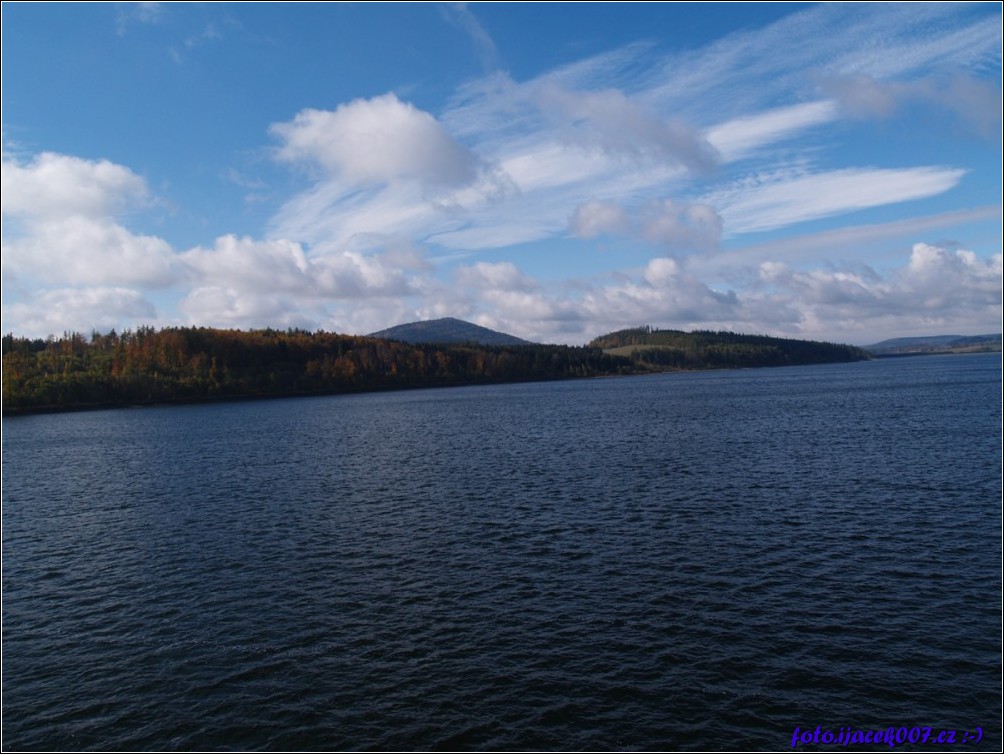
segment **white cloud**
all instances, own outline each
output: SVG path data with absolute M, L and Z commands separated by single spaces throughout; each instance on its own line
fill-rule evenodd
M 935 230 L 941 231 L 983 221 L 994 220 L 1000 222 L 1002 210 L 1000 205 L 991 206 L 906 218 L 890 222 L 840 227 L 836 229 L 778 239 L 718 253 L 707 259 L 694 259 L 692 267 L 699 264 L 704 272 L 712 273 L 717 269 L 726 269 L 752 265 L 767 260 L 798 259 L 803 263 L 828 260 L 854 249 L 870 248 L 870 257 L 874 257 L 882 244 L 895 244 L 894 248 L 901 248 L 901 243 Z
M 463 185 L 476 180 L 481 166 L 478 158 L 469 150 L 457 143 L 433 116 L 401 101 L 393 93 L 370 99 L 359 99 L 340 106 L 334 111 L 309 109 L 299 112 L 291 122 L 274 124 L 270 130 L 284 142 L 276 154 L 283 160 L 321 165 L 331 174 L 348 184 L 372 185 L 410 179 L 424 185 L 438 188 Z
M 909 262 L 906 268 L 900 272 L 897 282 L 898 288 L 908 299 L 909 305 L 929 309 L 951 310 L 956 307 L 995 306 L 1000 310 L 1002 281 L 1002 257 L 999 253 L 987 261 L 982 261 L 971 251 L 921 243 L 913 245 Z
M 679 119 L 662 117 L 648 110 L 616 89 L 593 91 L 568 91 L 549 82 L 539 88 L 536 99 L 546 117 L 556 121 L 563 134 L 574 144 L 597 147 L 614 156 L 626 156 L 640 161 L 655 160 L 677 162 L 694 171 L 710 171 L 718 164 L 718 152 L 697 130 Z
M 648 97 L 662 107 L 674 108 L 684 117 L 710 124 L 778 105 L 809 99 L 816 94 L 811 75 L 836 76 L 865 74 L 880 80 L 917 78 L 948 67 L 967 69 L 983 64 L 987 71 L 1000 71 L 1000 16 L 974 5 L 964 9 L 957 4 L 830 4 L 818 5 L 784 17 L 769 26 L 735 33 L 697 50 L 687 50 L 667 56 L 656 71 L 649 73 Z M 637 68 L 625 64 L 615 71 L 619 80 L 638 75 Z
M 686 204 L 667 200 L 651 202 L 631 212 L 615 204 L 593 201 L 580 206 L 573 215 L 569 227 L 572 234 L 580 238 L 588 239 L 603 235 L 620 235 L 642 239 L 675 252 L 700 251 L 708 252 L 717 249 L 722 234 L 722 220 L 712 207 L 704 204 Z
M 25 164 L 5 155 L 2 164 L 2 206 L 5 219 L 3 238 L 3 273 L 5 281 L 17 280 L 24 284 L 34 280 L 49 284 L 76 284 L 100 286 L 137 285 L 156 287 L 169 285 L 175 278 L 173 251 L 168 243 L 158 237 L 134 234 L 116 221 L 132 207 L 149 205 L 151 199 L 144 180 L 127 168 L 104 160 L 92 161 L 60 154 L 43 153 Z
M 605 235 L 623 235 L 631 231 L 632 223 L 627 212 L 621 207 L 615 204 L 596 201 L 590 201 L 577 207 L 571 219 L 569 229 L 577 238 L 590 239 Z
M 320 296 L 340 298 L 360 298 L 406 296 L 417 292 L 413 279 L 401 268 L 381 255 L 366 255 L 356 252 L 346 251 L 326 255 L 312 260 L 312 268 L 317 276 L 317 291 Z
M 776 108 L 756 114 L 733 119 L 712 127 L 706 133 L 708 141 L 721 153 L 723 160 L 730 162 L 749 157 L 759 148 L 775 144 L 790 138 L 808 129 L 833 121 L 837 116 L 837 108 L 830 101 L 818 101 Z
M 734 292 L 722 292 L 713 290 L 690 274 L 677 260 L 670 258 L 657 258 L 650 261 L 644 269 L 640 280 L 620 281 L 597 287 L 585 294 L 582 301 L 590 322 L 604 323 L 595 336 L 606 330 L 649 323 L 690 329 L 707 326 L 711 323 L 734 321 L 739 312 L 738 301 Z
M 926 77 L 911 81 L 882 81 L 863 73 L 825 78 L 821 82 L 823 89 L 851 116 L 861 118 L 889 118 L 910 104 L 920 103 L 931 109 L 939 109 L 954 115 L 969 128 L 985 138 L 999 137 L 1001 128 L 1002 94 L 998 86 L 962 72 L 957 72 L 950 76 Z
M 218 238 L 212 248 L 197 247 L 181 254 L 181 260 L 189 270 L 191 279 L 200 283 L 224 284 L 232 290 L 262 292 L 281 291 L 286 292 L 309 291 L 315 284 L 309 272 L 309 263 L 300 245 L 286 240 L 260 242 L 246 237 L 242 238 L 229 235 Z
M 492 263 L 480 262 L 473 265 L 460 267 L 455 271 L 456 284 L 466 287 L 485 290 L 514 291 L 528 292 L 537 288 L 537 283 L 522 273 L 512 262 L 504 262 Z
M 540 342 L 585 342 L 606 331 L 643 324 L 682 329 L 726 329 L 863 344 L 902 334 L 991 332 L 1000 328 L 1003 262 L 1000 253 L 983 260 L 971 251 L 918 242 L 900 265 L 883 274 L 860 264 L 843 268 L 826 265 L 799 269 L 783 262 L 765 261 L 758 266 L 758 279 L 736 290 L 720 290 L 707 285 L 690 269 L 693 258 L 656 257 L 632 274 L 621 273 L 603 281 L 568 281 L 519 289 L 488 285 L 477 288 L 478 276 L 472 274 L 471 287 L 445 288 L 435 291 L 436 309 L 425 316 L 464 316 L 485 325 Z M 497 267 L 498 275 L 513 273 L 505 267 Z
M 447 20 L 463 29 L 468 35 L 475 47 L 484 69 L 490 71 L 497 69 L 499 65 L 499 54 L 496 46 L 491 37 L 465 3 L 461 2 L 448 3 L 443 6 L 443 12 Z
M 288 299 L 281 296 L 262 292 L 252 296 L 246 291 L 226 286 L 208 285 L 194 288 L 179 304 L 178 308 L 191 324 L 229 328 L 294 327 L 313 329 L 318 321 L 309 315 L 310 308 L 301 301 Z
M 778 321 L 779 330 L 862 343 L 895 336 L 947 332 L 966 334 L 999 330 L 1001 317 L 1002 275 L 1002 258 L 999 253 L 983 261 L 972 252 L 917 242 L 906 264 L 882 276 L 871 270 L 831 269 L 796 270 L 783 263 L 769 262 L 760 264 L 760 275 L 764 288 L 745 297 L 749 306 L 762 321 L 772 322 L 770 310 L 785 311 L 791 320 L 786 328 Z
M 240 317 L 246 304 L 255 312 L 259 308 L 246 303 L 255 300 L 274 302 L 270 306 L 275 307 L 278 293 L 309 303 L 329 300 L 406 295 L 415 292 L 408 271 L 423 273 L 428 266 L 417 250 L 393 246 L 384 254 L 365 254 L 354 251 L 336 251 L 309 257 L 298 243 L 283 239 L 259 241 L 248 237 L 240 238 L 231 235 L 218 238 L 212 248 L 197 247 L 182 254 L 180 259 L 189 271 L 189 279 L 198 291 L 199 311 L 209 312 L 213 302 L 218 302 L 227 320 Z M 193 304 L 189 300 L 186 311 L 192 311 Z
M 69 215 L 82 215 L 101 217 L 119 213 L 132 206 L 141 206 L 149 202 L 149 194 L 144 180 L 125 167 L 103 160 L 94 161 L 45 151 L 24 165 L 5 154 L 2 164 L 2 213 L 8 217 L 29 218 L 60 218 Z
M 116 30 L 118 36 L 124 36 L 130 23 L 134 21 L 144 24 L 157 24 L 162 20 L 164 9 L 162 2 L 131 2 L 129 3 L 117 3 Z
M 839 119 L 843 112 L 833 100 L 818 100 L 818 78 L 859 72 L 872 76 L 917 76 L 936 65 L 962 65 L 966 55 L 984 55 L 993 49 L 993 23 L 961 20 L 943 9 L 921 8 L 864 12 L 824 6 L 789 15 L 769 27 L 738 33 L 695 51 L 663 54 L 651 44 L 633 44 L 518 82 L 499 72 L 465 85 L 437 120 L 390 96 L 351 102 L 332 112 L 304 111 L 294 121 L 273 127 L 284 142 L 279 154 L 328 166 L 329 177 L 288 202 L 271 222 L 271 236 L 352 249 L 361 239 L 384 232 L 467 252 L 545 240 L 571 230 L 581 238 L 621 232 L 616 216 L 599 217 L 599 207 L 638 207 L 670 198 L 677 204 L 707 204 L 725 220 L 727 234 L 779 228 L 794 223 L 938 194 L 958 184 L 962 172 L 951 167 L 855 168 L 817 172 L 819 141 L 807 146 L 802 138 Z M 800 166 L 794 178 L 762 180 L 760 165 L 750 181 L 735 174 L 739 160 L 776 159 L 783 148 L 786 163 Z M 877 39 L 923 50 L 909 59 L 891 57 L 861 44 L 861 39 Z M 699 239 L 692 236 L 683 245 L 711 248 L 716 240 L 711 231 Z M 945 35 L 960 33 L 974 45 L 968 50 Z M 339 138 L 354 123 L 364 126 L 357 137 Z M 417 140 L 434 145 L 424 153 L 409 146 Z M 444 153 L 428 164 L 423 154 Z
M 3 242 L 3 276 L 37 280 L 49 284 L 167 286 L 175 280 L 175 257 L 169 245 L 158 237 L 134 234 L 114 222 L 77 215 L 28 224 L 26 236 Z
M 789 176 L 766 176 L 764 180 L 753 177 L 703 196 L 702 201 L 719 208 L 729 235 L 780 228 L 796 223 L 862 209 L 929 197 L 945 192 L 957 185 L 966 171 L 959 169 L 935 167 L 919 167 L 902 169 L 854 168 Z
M 645 218 L 643 232 L 646 239 L 675 250 L 711 251 L 717 248 L 722 234 L 722 219 L 712 207 L 705 204 L 685 204 L 664 200 L 654 206 Z
M 646 282 L 655 287 L 664 287 L 670 284 L 679 278 L 681 271 L 680 265 L 675 259 L 669 258 L 656 258 L 651 260 L 646 266 L 643 275 Z
M 584 341 L 607 329 L 644 323 L 680 327 L 722 327 L 841 339 L 867 330 L 945 327 L 969 333 L 1000 316 L 1000 257 L 984 254 L 999 240 L 978 240 L 984 256 L 942 243 L 915 245 L 908 261 L 903 249 L 935 228 L 959 228 L 958 238 L 973 238 L 975 224 L 999 220 L 999 207 L 964 211 L 943 203 L 935 217 L 883 216 L 888 221 L 721 251 L 721 239 L 944 194 L 964 183 L 962 167 L 911 162 L 907 146 L 887 156 L 859 137 L 870 124 L 845 125 L 850 118 L 948 114 L 981 133 L 999 130 L 1000 13 L 941 5 L 845 6 L 836 3 L 794 12 L 766 28 L 749 29 L 695 49 L 667 52 L 652 42 L 629 45 L 518 82 L 500 72 L 465 84 L 443 112 L 427 113 L 391 94 L 346 102 L 330 110 L 306 109 L 271 128 L 279 161 L 306 169 L 311 183 L 267 219 L 267 239 L 228 234 L 178 254 L 165 240 L 130 229 L 130 213 L 155 204 L 145 180 L 121 164 L 48 153 L 29 159 L 3 156 L 3 271 L 6 294 L 21 298 L 4 309 L 5 321 L 53 330 L 90 326 L 132 316 L 178 322 L 173 312 L 158 314 L 144 292 L 158 285 L 157 305 L 173 297 L 187 322 L 225 326 L 317 326 L 364 333 L 423 316 L 460 316 L 536 340 Z M 499 53 L 469 8 L 457 5 L 442 12 L 468 33 L 490 68 Z M 570 237 L 592 239 L 622 236 L 633 269 L 598 261 L 596 244 L 579 244 L 569 260 Z M 520 267 L 497 251 L 489 263 L 468 258 L 480 251 L 544 241 L 554 245 L 519 249 Z M 258 190 L 264 185 L 253 177 L 230 172 L 231 181 Z M 968 182 L 946 198 L 974 204 Z M 218 27 L 210 26 L 188 46 L 214 38 Z M 603 277 L 576 277 L 600 266 L 608 270 Z M 646 248 L 655 258 L 638 262 Z
M 271 130 L 285 142 L 277 153 L 280 159 L 322 166 L 325 172 L 313 186 L 290 199 L 270 222 L 270 236 L 296 239 L 324 249 L 353 248 L 374 238 L 406 236 L 420 243 L 437 234 L 448 233 L 465 227 L 469 217 L 519 191 L 501 168 L 488 163 L 453 139 L 441 124 L 428 114 L 390 94 L 369 100 L 356 100 L 333 111 L 303 110 L 292 122 L 274 125 Z
M 4 304 L 2 317 L 5 324 L 5 331 L 13 331 L 25 337 L 42 337 L 77 331 L 89 332 L 93 328 L 105 333 L 112 328 L 153 322 L 158 315 L 155 306 L 136 290 L 113 287 L 94 287 L 45 290 L 11 304 Z

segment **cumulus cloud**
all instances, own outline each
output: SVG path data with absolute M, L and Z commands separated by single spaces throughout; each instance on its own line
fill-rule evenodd
M 366 255 L 352 250 L 329 254 L 312 260 L 313 269 L 317 276 L 317 290 L 319 295 L 340 298 L 383 297 L 406 296 L 417 292 L 414 283 L 405 270 L 383 255 Z
M 295 239 L 318 248 L 356 248 L 374 238 L 403 236 L 419 242 L 469 226 L 470 219 L 519 194 L 519 188 L 499 165 L 490 163 L 456 141 L 434 117 L 390 94 L 372 99 L 351 101 L 332 111 L 304 110 L 291 122 L 272 125 L 272 133 L 284 142 L 275 153 L 280 160 L 320 168 L 316 183 L 288 200 L 270 222 L 271 235 Z M 509 225 L 520 225 L 510 217 Z
M 174 253 L 168 243 L 157 237 L 134 234 L 114 222 L 82 216 L 71 216 L 61 219 L 50 219 L 36 225 L 29 225 L 27 234 L 15 240 L 3 242 L 4 277 L 31 278 L 47 284 L 167 286 L 175 279 Z
M 657 258 L 649 261 L 645 268 L 643 275 L 644 280 L 654 287 L 664 287 L 678 280 L 681 273 L 680 264 L 675 260 L 671 258 Z
M 244 300 L 267 299 L 279 293 L 296 296 L 300 300 L 406 295 L 414 292 L 408 271 L 426 269 L 426 263 L 414 249 L 393 248 L 382 254 L 365 254 L 355 251 L 339 251 L 308 257 L 300 244 L 283 239 L 263 241 L 229 235 L 218 238 L 212 248 L 197 247 L 181 255 L 181 260 L 188 270 L 190 279 L 197 287 L 195 292 L 201 302 L 200 311 L 209 312 L 212 300 L 221 302 L 221 312 L 229 319 L 244 315 Z
M 190 279 L 204 283 L 224 283 L 233 290 L 270 292 L 276 290 L 286 292 L 312 290 L 314 282 L 309 272 L 309 263 L 301 246 L 288 240 L 257 241 L 248 237 L 238 238 L 232 234 L 217 238 L 212 248 L 196 247 L 183 253 L 180 258 L 188 270 Z
M 643 232 L 646 239 L 673 249 L 686 249 L 703 251 L 714 250 L 718 245 L 722 232 L 722 220 L 713 208 L 704 204 L 683 204 L 667 200 L 653 206 L 644 218 Z
M 144 180 L 126 168 L 103 159 L 94 161 L 53 153 L 44 153 L 25 163 L 5 155 L 2 164 L 2 211 L 6 220 L 3 237 L 3 273 L 5 280 L 36 281 L 58 285 L 69 284 L 102 286 L 137 285 L 157 287 L 169 285 L 175 278 L 174 254 L 168 242 L 154 236 L 135 234 L 118 222 L 119 217 L 132 208 L 148 206 L 151 200 Z
M 865 265 L 798 267 L 772 260 L 760 263 L 756 280 L 736 290 L 714 288 L 690 269 L 693 258 L 654 257 L 640 269 L 601 280 L 540 284 L 524 289 L 491 282 L 494 274 L 504 280 L 514 272 L 502 266 L 463 273 L 464 284 L 436 292 L 437 309 L 426 316 L 460 316 L 540 342 L 585 342 L 606 331 L 643 324 L 682 329 L 726 329 L 863 344 L 898 335 L 956 332 L 963 334 L 998 329 L 1001 316 L 1002 260 L 1000 253 L 984 259 L 969 250 L 917 242 L 900 266 L 881 274 Z
M 721 292 L 714 290 L 688 272 L 676 259 L 659 257 L 649 261 L 642 272 L 640 279 L 630 279 L 596 287 L 583 296 L 583 305 L 589 314 L 589 319 L 607 323 L 608 329 L 649 323 L 682 328 L 706 327 L 710 323 L 735 321 L 739 312 L 739 302 L 734 291 Z
M 583 92 L 569 91 L 553 84 L 542 85 L 537 96 L 538 104 L 548 116 L 557 121 L 572 142 L 590 146 L 596 146 L 609 153 L 639 158 L 678 162 L 693 171 L 707 172 L 715 168 L 719 160 L 718 152 L 699 131 L 678 119 L 664 118 L 638 104 L 616 89 Z
M 247 291 L 223 285 L 207 285 L 193 288 L 177 307 L 191 324 L 233 328 L 280 327 L 301 327 L 305 329 L 312 329 L 317 326 L 317 319 L 309 316 L 310 306 L 304 306 L 304 302 L 265 292 L 249 295 Z
M 535 340 L 585 341 L 605 330 L 646 323 L 670 327 L 719 327 L 863 342 L 856 334 L 979 330 L 1000 327 L 1001 256 L 982 256 L 944 244 L 917 244 L 892 272 L 893 250 L 934 232 L 984 239 L 1000 208 L 962 209 L 983 200 L 958 190 L 940 214 L 849 228 L 830 223 L 814 236 L 776 238 L 754 247 L 736 239 L 741 235 L 942 194 L 961 185 L 966 171 L 950 165 L 908 164 L 907 152 L 896 152 L 896 166 L 883 167 L 888 154 L 872 151 L 868 168 L 848 164 L 868 152 L 849 147 L 842 129 L 820 128 L 843 118 L 936 117 L 936 106 L 980 133 L 999 133 L 1000 86 L 966 73 L 931 76 L 937 70 L 987 71 L 1000 57 L 999 13 L 934 5 L 858 10 L 836 4 L 796 12 L 765 28 L 746 30 L 698 49 L 667 53 L 641 42 L 573 63 L 518 83 L 502 73 L 463 85 L 442 112 L 427 113 L 391 94 L 300 112 L 271 127 L 277 160 L 308 169 L 311 182 L 267 221 L 267 239 L 227 234 L 178 254 L 166 241 L 133 228 L 134 212 L 156 205 L 143 178 L 122 165 L 47 152 L 31 158 L 3 156 L 3 266 L 6 324 L 30 332 L 121 326 L 121 319 L 229 326 L 318 326 L 349 332 L 368 332 L 421 317 L 458 316 Z M 655 256 L 632 269 L 609 269 L 606 278 L 554 280 L 554 267 L 538 280 L 526 273 L 545 269 L 550 260 L 530 260 L 532 251 L 559 256 L 573 246 L 568 238 L 623 237 Z M 471 36 L 489 67 L 497 62 L 497 49 L 469 9 L 453 5 L 442 12 Z M 479 251 L 551 240 L 551 248 L 519 248 L 524 269 L 496 254 L 489 263 L 467 258 Z M 597 266 L 591 244 L 580 244 L 570 265 Z M 257 191 L 261 182 L 231 171 L 231 181 Z M 847 260 L 880 257 L 881 272 Z M 217 36 L 212 26 L 188 47 Z M 821 89 L 809 71 L 828 72 Z
M 997 253 L 987 261 L 980 260 L 974 252 L 962 249 L 954 249 L 919 242 L 913 246 L 908 264 L 898 277 L 897 286 L 911 305 L 919 305 L 926 309 L 953 309 L 960 306 L 971 307 L 996 307 L 1000 310 L 1002 282 L 1002 255 Z
M 788 312 L 789 322 L 776 322 L 782 331 L 791 328 L 811 336 L 824 336 L 856 342 L 872 339 L 874 332 L 884 332 L 891 336 L 953 331 L 965 334 L 978 330 L 1000 329 L 1002 289 L 1002 255 L 997 253 L 984 261 L 971 251 L 917 242 L 905 264 L 883 276 L 868 268 L 798 270 L 780 262 L 765 262 L 760 265 L 759 274 L 763 289 L 749 293 L 747 303 L 764 322 L 772 322 L 771 310 Z
M 40 292 L 3 307 L 3 319 L 5 323 L 16 323 L 16 333 L 28 337 L 40 337 L 92 328 L 103 332 L 124 325 L 152 322 L 157 314 L 155 306 L 140 293 L 131 289 L 116 287 L 94 287 L 85 289 L 71 288 L 52 289 Z
M 142 205 L 149 201 L 149 194 L 144 180 L 125 167 L 106 160 L 87 160 L 73 156 L 44 152 L 25 164 L 5 154 L 2 163 L 2 214 L 10 217 L 33 218 L 57 218 L 69 215 L 81 215 L 100 217 L 116 214 L 131 206 Z
M 658 323 L 664 326 L 696 327 L 733 321 L 742 306 L 735 293 L 715 291 L 689 273 L 682 262 L 668 257 L 653 258 L 638 274 L 620 274 L 607 281 L 571 281 L 544 283 L 530 280 L 508 263 L 469 266 L 457 272 L 457 286 L 436 291 L 437 313 L 429 316 L 464 316 L 480 324 L 540 342 L 585 342 L 606 331 L 648 323 Z
M 322 327 L 355 333 L 375 322 L 372 331 L 392 324 L 364 312 L 374 307 L 385 312 L 407 310 L 401 300 L 420 294 L 428 285 L 430 266 L 423 251 L 403 241 L 389 242 L 384 251 L 373 253 L 345 250 L 309 255 L 300 244 L 286 239 L 263 240 L 229 235 L 217 238 L 212 247 L 196 247 L 181 254 L 180 259 L 189 288 L 178 308 L 191 324 L 248 328 L 280 325 L 309 328 Z
M 445 129 L 432 115 L 398 99 L 391 93 L 371 99 L 358 99 L 340 106 L 334 111 L 307 109 L 299 112 L 291 122 L 273 124 L 270 131 L 283 142 L 277 153 L 280 159 L 295 163 L 319 164 L 332 175 L 352 184 L 372 185 L 407 180 L 438 188 L 464 185 L 477 179 L 481 165 L 476 155 L 455 141 Z

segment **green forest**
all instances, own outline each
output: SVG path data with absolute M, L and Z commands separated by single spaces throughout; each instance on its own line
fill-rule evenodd
M 65 333 L 61 338 L 29 339 L 8 334 L 2 339 L 3 414 L 132 405 L 341 393 L 346 392 L 564 379 L 646 373 L 657 371 L 817 363 L 868 358 L 863 351 L 846 346 L 721 333 L 683 333 L 642 328 L 608 334 L 583 347 L 551 345 L 482 346 L 478 345 L 412 344 L 392 340 L 297 330 L 229 330 L 206 328 L 139 328 L 120 333 Z
M 660 330 L 649 327 L 641 327 L 613 332 L 594 339 L 588 346 L 602 349 L 608 354 L 628 357 L 640 368 L 685 369 L 690 370 L 723 368 L 766 367 L 856 361 L 868 359 L 870 355 L 864 350 L 853 346 L 815 341 L 780 338 L 763 335 L 748 335 L 729 332 Z

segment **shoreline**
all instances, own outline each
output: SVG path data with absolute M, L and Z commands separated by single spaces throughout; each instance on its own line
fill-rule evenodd
M 677 368 L 642 370 L 630 373 L 617 373 L 577 376 L 479 381 L 363 388 L 347 388 L 319 391 L 266 394 L 243 394 L 212 396 L 193 396 L 166 400 L 107 402 L 102 403 L 32 406 L 8 408 L 5 404 L 0 409 L 3 418 L 15 418 L 35 415 L 128 409 L 140 409 L 282 399 L 310 398 L 433 389 L 441 389 L 516 384 L 523 384 L 653 376 L 657 375 L 744 370 L 772 369 L 833 364 L 860 363 L 867 360 L 831 361 L 808 364 L 793 364 L 750 366 L 733 366 L 700 368 Z

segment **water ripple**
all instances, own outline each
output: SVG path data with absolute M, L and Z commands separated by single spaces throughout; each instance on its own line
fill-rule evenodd
M 4 747 L 23 750 L 770 749 L 789 748 L 794 726 L 984 726 L 983 751 L 1000 748 L 1001 375 L 999 361 L 989 357 L 928 358 L 864 364 L 465 389 L 21 418 L 4 421 L 3 625 Z

